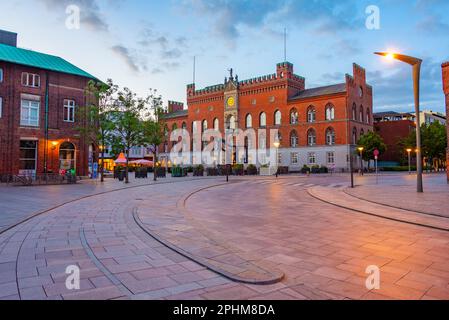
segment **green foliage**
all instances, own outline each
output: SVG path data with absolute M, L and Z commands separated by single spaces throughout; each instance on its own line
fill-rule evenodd
M 85 89 L 85 93 L 87 104 L 86 106 L 81 106 L 77 111 L 77 118 L 80 119 L 81 126 L 77 128 L 81 135 L 85 138 L 88 143 L 96 144 L 99 148 L 103 159 L 104 157 L 104 147 L 111 143 L 112 139 L 112 135 L 114 128 L 114 122 L 112 117 L 112 113 L 115 102 L 115 95 L 118 90 L 117 86 L 113 84 L 113 82 L 110 78 L 106 83 L 90 81 Z M 101 162 L 100 171 L 101 181 L 104 181 L 104 164 Z
M 429 125 L 423 124 L 421 127 L 421 136 L 422 144 L 421 148 L 423 156 L 430 159 L 445 159 L 446 155 L 447 141 L 447 134 L 446 127 L 438 122 L 435 122 Z M 409 136 L 402 140 L 401 140 L 400 144 L 403 148 L 405 153 L 406 148 L 416 149 L 416 132 L 411 132 Z
M 376 149 L 378 150 L 380 155 L 384 153 L 387 149 L 387 147 L 383 140 L 381 136 L 374 132 L 369 132 L 360 137 L 360 138 L 358 142 L 358 147 L 363 147 L 363 160 L 368 161 L 373 159 L 374 157 L 374 152 Z

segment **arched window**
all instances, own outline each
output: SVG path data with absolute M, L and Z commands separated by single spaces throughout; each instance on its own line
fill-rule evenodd
M 297 125 L 299 121 L 299 117 L 298 112 L 296 108 L 295 108 L 290 111 L 290 124 L 295 125 L 296 123 Z
M 352 118 L 354 121 L 357 120 L 357 113 L 356 108 L 357 110 L 355 103 L 353 104 L 352 113 Z
M 359 120 L 360 122 L 364 122 L 364 119 L 363 106 L 360 107 Z
M 368 108 L 366 111 L 366 123 L 369 124 L 371 123 L 371 118 L 370 111 Z
M 202 123 L 202 130 L 203 132 L 207 131 L 208 127 L 208 123 L 207 120 L 203 120 Z
M 172 126 L 172 131 L 174 131 L 178 129 L 178 127 L 176 123 L 175 122 Z
M 326 144 L 331 146 L 334 145 L 335 145 L 335 130 L 332 128 L 328 128 L 326 131 Z
M 316 137 L 316 133 L 314 129 L 309 129 L 308 134 L 307 132 L 308 141 L 308 145 L 311 146 L 315 146 L 316 144 L 317 139 Z
M 293 149 L 294 148 L 298 147 L 298 135 L 296 131 L 297 130 L 293 130 L 290 134 L 290 145 Z
M 229 121 L 228 126 L 229 129 L 234 130 L 236 129 L 236 122 L 235 115 L 234 117 L 233 115 L 229 117 Z
M 282 118 L 281 113 L 279 110 L 277 110 L 274 115 L 274 125 L 278 126 L 281 125 Z
M 219 131 L 219 122 L 218 118 L 215 118 L 214 121 L 214 130 Z
M 182 125 L 182 129 L 187 129 L 187 126 L 186 122 L 183 122 Z
M 356 145 L 358 141 L 357 138 L 357 129 L 355 128 L 353 128 L 352 139 L 352 144 L 355 145 Z
M 308 109 L 307 114 L 307 118 L 309 123 L 314 123 L 316 120 L 316 112 L 315 107 L 311 106 Z
M 328 104 L 326 107 L 326 119 L 327 121 L 331 121 L 335 119 L 335 108 L 332 104 Z
M 248 114 L 246 117 L 246 128 L 252 128 L 252 118 L 251 114 Z
M 59 154 L 60 165 L 60 169 L 68 170 L 75 169 L 76 167 L 76 160 L 75 156 L 76 150 L 74 145 L 70 142 L 65 142 L 60 145 Z
M 260 125 L 260 127 L 266 127 L 266 113 L 264 112 L 263 111 L 260 115 L 259 119 Z

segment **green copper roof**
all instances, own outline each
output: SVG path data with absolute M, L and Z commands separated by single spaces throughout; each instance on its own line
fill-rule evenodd
M 84 71 L 74 65 L 59 57 L 28 50 L 15 47 L 3 44 L 0 44 L 0 61 L 8 62 L 37 68 L 79 76 L 97 80 L 95 77 Z

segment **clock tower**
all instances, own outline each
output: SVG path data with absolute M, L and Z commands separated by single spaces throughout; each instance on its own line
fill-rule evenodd
M 237 129 L 238 125 L 239 117 L 238 119 L 239 99 L 238 91 L 239 87 L 238 76 L 234 77 L 233 73 L 233 69 L 229 69 L 230 75 L 229 79 L 225 78 L 224 103 L 224 109 L 225 129 Z

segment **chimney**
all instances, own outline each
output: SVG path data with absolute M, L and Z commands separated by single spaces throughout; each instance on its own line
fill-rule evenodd
M 11 46 L 17 47 L 17 33 L 15 33 L 3 30 L 0 30 L 0 44 L 3 44 Z

